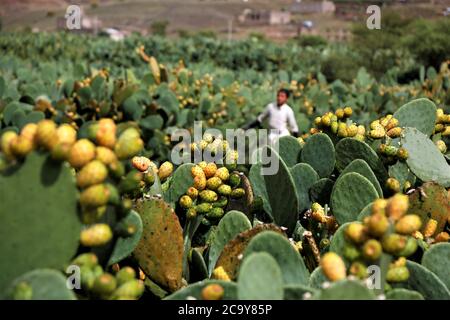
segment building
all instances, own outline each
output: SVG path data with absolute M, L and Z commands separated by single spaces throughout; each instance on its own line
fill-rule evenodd
M 285 25 L 290 24 L 291 20 L 291 13 L 288 11 L 264 10 L 259 10 L 245 9 L 242 13 L 238 18 L 238 20 L 241 24 L 248 25 Z
M 293 13 L 307 14 L 310 13 L 333 13 L 335 10 L 335 5 L 332 1 L 322 0 L 324 1 L 316 2 L 297 2 L 291 5 L 290 10 Z

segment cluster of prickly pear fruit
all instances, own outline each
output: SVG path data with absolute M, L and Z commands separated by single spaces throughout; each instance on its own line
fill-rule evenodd
M 330 132 L 340 138 L 353 137 L 363 142 L 365 138 L 365 127 L 361 125 L 358 125 L 350 121 L 349 118 L 353 113 L 352 107 L 346 107 L 344 108 L 338 108 L 334 113 L 330 112 L 325 113 L 323 116 L 315 118 L 314 121 L 316 128 L 312 128 L 310 132 L 312 134 L 323 131 Z
M 92 253 L 85 253 L 76 257 L 70 264 L 75 265 L 79 267 L 81 288 L 77 288 L 77 293 L 81 296 L 85 298 L 108 300 L 138 300 L 144 292 L 144 284 L 142 280 L 136 278 L 136 271 L 132 268 L 127 266 L 121 268 L 117 267 L 110 271 L 114 273 L 106 272 L 98 262 L 97 256 Z
M 385 137 L 394 138 L 400 137 L 401 133 L 402 133 L 402 129 L 399 125 L 399 121 L 391 113 L 379 119 L 375 120 L 370 123 L 370 130 L 368 134 L 372 139 L 380 139 Z

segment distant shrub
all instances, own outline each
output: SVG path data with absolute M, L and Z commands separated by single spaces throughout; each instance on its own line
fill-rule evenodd
M 301 46 L 308 46 L 315 47 L 324 46 L 328 44 L 327 40 L 320 36 L 312 35 L 305 35 L 297 37 L 298 44 Z
M 169 24 L 170 23 L 166 20 L 162 20 L 164 21 L 156 21 L 151 24 L 151 30 L 154 35 L 165 36 L 166 36 L 167 28 Z

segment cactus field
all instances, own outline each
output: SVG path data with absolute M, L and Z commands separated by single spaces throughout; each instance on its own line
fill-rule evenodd
M 319 71 L 327 50 L 293 44 L 280 45 L 255 39 L 233 43 L 206 37 L 181 38 L 176 40 L 133 35 L 118 43 L 106 38 L 66 33 L 0 34 L 0 255 L 0 299 L 35 300 L 193 300 L 339 300 L 343 299 L 450 300 L 450 59 L 437 68 L 422 66 L 417 80 L 398 81 L 398 69 L 394 68 L 378 79 L 361 67 L 353 81 L 329 80 Z M 282 136 L 275 145 L 261 147 L 256 161 L 241 161 L 243 156 L 225 136 L 226 129 L 238 129 L 254 119 L 274 97 L 280 87 L 291 90 L 289 101 L 299 125 L 300 137 Z M 172 152 L 179 143 L 171 137 L 178 128 L 192 134 L 197 120 L 205 129 L 218 129 L 223 136 L 204 133 L 188 145 L 192 153 L 222 154 L 221 162 L 198 161 L 185 154 L 181 164 L 172 160 Z M 265 150 L 279 164 L 275 174 L 263 175 Z

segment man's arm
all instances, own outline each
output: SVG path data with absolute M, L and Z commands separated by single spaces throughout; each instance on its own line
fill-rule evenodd
M 267 105 L 265 109 L 262 113 L 258 115 L 256 119 L 243 127 L 244 130 L 248 130 L 248 129 L 256 127 L 261 125 L 264 120 L 264 119 L 268 117 L 270 113 L 270 105 L 271 104 Z
M 288 120 L 289 126 L 291 130 L 292 135 L 296 137 L 300 136 L 299 135 L 298 131 L 299 131 L 298 127 L 293 110 L 291 108 L 290 111 L 288 114 Z

